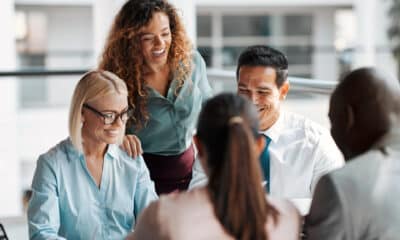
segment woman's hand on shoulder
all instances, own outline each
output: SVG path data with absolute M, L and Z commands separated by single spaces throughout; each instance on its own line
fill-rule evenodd
M 142 146 L 141 148 L 141 143 L 138 137 L 134 135 L 125 135 L 123 139 L 123 142 L 121 146 L 120 146 L 127 154 L 133 158 L 135 158 L 143 153 Z

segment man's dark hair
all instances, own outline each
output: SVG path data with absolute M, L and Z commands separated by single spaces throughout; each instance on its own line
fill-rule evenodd
M 400 92 L 400 86 L 397 80 L 375 68 L 366 67 L 354 70 L 347 74 L 336 87 L 330 99 L 329 116 L 331 120 L 331 133 L 337 145 L 342 152 L 346 160 L 348 160 L 369 150 L 373 147 L 387 134 L 393 129 L 397 127 L 400 116 L 400 106 L 399 102 Z
M 240 55 L 238 61 L 236 72 L 236 77 L 238 81 L 239 77 L 239 71 L 242 66 L 256 66 L 271 67 L 275 69 L 276 73 L 276 83 L 279 89 L 287 79 L 288 73 L 288 62 L 286 56 L 281 52 L 277 50 L 267 46 L 261 45 L 254 45 L 256 46 L 251 46 L 244 50 Z

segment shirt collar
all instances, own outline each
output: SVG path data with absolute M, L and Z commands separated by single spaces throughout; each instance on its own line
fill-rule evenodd
M 147 89 L 149 95 L 147 96 L 150 98 L 164 98 L 161 94 L 151 87 L 149 86 L 144 87 Z
M 385 149 L 388 147 L 393 149 L 400 150 L 400 129 L 396 127 L 391 130 L 386 134 L 379 140 L 374 144 L 372 148 L 379 149 Z
M 106 155 L 110 156 L 112 159 L 116 159 L 118 156 L 119 147 L 117 145 L 113 144 L 109 144 L 107 150 Z
M 65 147 L 68 153 L 68 155 L 70 156 L 69 160 L 70 159 L 80 158 L 83 154 L 76 149 L 74 145 L 73 145 L 71 140 L 69 136 L 68 139 L 67 139 Z
M 268 129 L 260 132 L 262 134 L 269 137 L 270 138 L 272 142 L 277 143 L 281 135 L 283 126 L 284 118 L 284 112 L 280 110 L 280 114 L 276 122 Z

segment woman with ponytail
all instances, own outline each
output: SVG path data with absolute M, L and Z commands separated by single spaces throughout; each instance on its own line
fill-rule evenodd
M 286 202 L 267 197 L 262 184 L 262 177 L 258 159 L 264 148 L 265 140 L 258 134 L 258 117 L 257 112 L 252 103 L 242 97 L 232 94 L 221 94 L 211 99 L 205 104 L 198 120 L 197 133 L 194 140 L 197 147 L 200 160 L 209 178 L 208 185 L 188 192 L 162 196 L 159 201 L 151 204 L 140 217 L 131 239 L 239 239 L 243 240 L 286 239 L 298 239 L 300 224 L 298 213 L 294 206 Z

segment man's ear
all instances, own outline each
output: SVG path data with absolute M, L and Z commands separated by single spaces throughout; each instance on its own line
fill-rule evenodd
M 286 97 L 290 88 L 290 85 L 288 80 L 286 80 L 279 89 L 280 95 L 280 100 L 284 100 Z
M 264 136 L 260 135 L 259 134 L 258 139 L 257 137 L 255 144 L 256 142 L 256 148 L 255 150 L 258 158 L 261 155 L 264 150 L 266 145 L 266 141 Z

